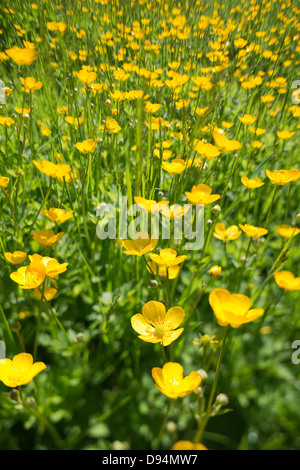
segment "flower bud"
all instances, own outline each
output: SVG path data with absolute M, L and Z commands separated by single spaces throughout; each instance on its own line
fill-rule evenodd
M 76 336 L 76 341 L 79 342 L 84 342 L 86 338 L 84 333 L 78 333 Z
M 24 171 L 20 168 L 16 170 L 15 173 L 16 176 L 23 176 L 24 175 Z
M 219 277 L 221 273 L 222 269 L 220 266 L 216 265 L 215 265 L 211 267 L 208 272 L 209 276 L 215 278 Z
M 220 214 L 221 210 L 221 207 L 219 205 L 215 205 L 212 209 L 212 212 L 215 216 L 216 215 Z
M 218 405 L 225 406 L 227 405 L 229 401 L 227 395 L 226 395 L 222 393 L 221 393 L 217 395 L 216 400 L 216 404 Z
M 206 381 L 208 376 L 207 372 L 203 369 L 200 369 L 197 371 L 200 376 L 201 376 L 202 382 L 205 382 Z
M 159 286 L 158 282 L 154 279 L 150 279 L 148 283 L 148 286 L 152 288 L 157 288 Z
M 20 394 L 19 390 L 15 389 L 12 389 L 9 394 L 11 400 L 18 401 Z
M 168 431 L 168 432 L 172 433 L 176 432 L 177 428 L 177 426 L 175 422 L 173 421 L 168 421 L 166 427 Z
M 14 332 L 16 332 L 20 331 L 21 327 L 21 323 L 17 321 L 13 321 L 15 322 L 12 322 L 11 326 L 11 330 Z

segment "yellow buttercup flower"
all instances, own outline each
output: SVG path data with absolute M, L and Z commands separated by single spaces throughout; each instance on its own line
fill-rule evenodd
M 263 228 L 256 227 L 249 224 L 243 224 L 245 225 L 239 224 L 239 226 L 243 231 L 247 237 L 251 237 L 256 239 L 268 233 L 268 230 Z
M 287 291 L 293 291 L 300 290 L 300 277 L 295 277 L 295 276 L 292 272 L 288 271 L 280 271 L 282 272 L 277 271 L 279 272 L 275 272 L 274 277 L 277 284 L 280 287 Z
M 97 140 L 95 139 L 88 139 L 81 142 L 76 143 L 75 146 L 81 153 L 86 154 L 93 153 L 95 150 L 97 146 Z
M 67 270 L 68 263 L 64 263 L 60 264 L 55 258 L 48 257 L 44 257 L 38 254 L 33 254 L 35 255 L 29 255 L 29 258 L 32 265 L 34 265 L 38 263 L 40 263 L 44 266 L 45 272 L 45 276 L 49 277 L 49 278 L 53 279 L 59 275 Z
M 296 227 L 290 226 L 286 224 L 281 225 L 283 226 L 276 225 L 275 228 L 279 235 L 287 239 L 291 237 L 291 236 L 295 236 L 299 234 L 300 233 L 300 229 Z
M 152 261 L 147 264 L 147 269 L 149 272 L 164 278 L 168 278 L 170 280 L 174 279 L 177 277 L 180 270 L 180 266 L 179 265 L 173 266 L 171 266 L 167 268 L 164 266 L 157 266 L 155 262 L 153 261 Z
M 281 131 L 277 131 L 277 135 L 280 139 L 284 140 L 288 140 L 289 139 L 294 135 L 295 135 L 295 132 L 292 132 L 285 130 Z
M 250 309 L 251 305 L 251 300 L 246 296 L 242 294 L 231 294 L 228 290 L 221 288 L 213 289 L 209 296 L 209 302 L 218 321 L 221 326 L 227 326 L 229 323 L 233 328 L 237 328 L 246 323 L 250 322 L 263 315 L 264 310 L 261 308 Z
M 33 363 L 33 358 L 31 354 L 25 353 L 21 353 L 14 356 L 12 360 L 7 358 L 0 361 L 0 379 L 6 386 L 14 388 L 23 385 L 25 385 L 32 381 L 34 377 L 38 375 L 40 372 L 46 368 L 46 366 L 43 362 L 39 362 Z
M 184 255 L 177 256 L 177 251 L 170 248 L 166 248 L 168 249 L 163 249 L 158 253 L 160 254 L 151 254 L 149 255 L 152 260 L 153 261 L 160 266 L 167 268 L 172 267 L 170 266 L 175 266 L 183 262 L 187 257 L 188 256 Z
M 185 450 L 190 451 L 197 450 L 195 451 L 202 450 L 208 450 L 203 444 L 199 443 L 194 443 L 190 441 L 186 440 L 180 440 L 182 441 L 178 441 L 173 445 L 171 450 Z
M 146 342 L 155 343 L 160 343 L 164 346 L 167 346 L 177 339 L 183 331 L 183 328 L 178 328 L 182 322 L 184 317 L 184 310 L 180 307 L 172 307 L 166 313 L 166 308 L 162 302 L 154 301 L 149 301 L 142 307 L 142 314 L 138 313 L 131 317 L 131 324 L 134 330 L 139 334 L 139 338 Z
M 222 271 L 222 268 L 220 266 L 216 265 L 215 265 L 211 267 L 208 272 L 209 276 L 215 278 L 219 277 Z
M 163 149 L 155 148 L 153 151 L 153 153 L 156 157 L 160 159 L 162 155 L 162 159 L 164 160 L 167 160 L 173 156 L 173 154 L 171 150 L 167 149 Z
M 13 253 L 7 252 L 4 255 L 8 262 L 13 265 L 18 265 L 23 263 L 27 257 L 27 255 L 25 252 L 21 251 L 14 251 Z
M 226 228 L 224 223 L 218 223 L 215 225 L 215 229 L 213 234 L 215 238 L 221 240 L 225 243 L 227 243 L 238 238 L 242 232 L 239 229 L 237 225 L 233 225 Z
M 15 123 L 15 120 L 12 118 L 5 116 L 0 116 L 0 125 L 2 125 L 6 127 L 8 127 L 13 126 L 11 125 Z
M 187 377 L 183 377 L 183 367 L 179 363 L 169 362 L 162 367 L 163 368 L 155 367 L 152 370 L 152 376 L 155 381 L 155 385 L 160 392 L 172 399 L 176 399 L 179 397 L 183 397 L 195 391 L 199 387 L 201 382 L 201 378 L 200 374 L 196 371 L 192 371 Z
M 44 286 L 43 299 L 44 303 L 45 301 L 49 301 L 53 299 L 57 292 L 57 289 L 53 287 L 48 286 Z M 33 292 L 35 296 L 38 300 L 41 300 L 42 295 L 41 288 L 35 288 Z
M 238 116 L 239 120 L 245 125 L 249 125 L 256 121 L 257 117 L 249 114 L 244 114 L 244 116 Z
M 48 219 L 49 220 L 58 224 L 60 224 L 70 219 L 73 215 L 73 210 L 67 212 L 63 209 L 56 208 L 52 208 L 48 210 L 43 210 L 41 211 Z
M 52 230 L 42 230 L 39 232 L 34 231 L 33 234 L 33 239 L 41 246 L 45 247 L 49 247 L 56 246 L 60 238 L 63 236 L 64 232 L 61 232 L 57 234 Z
M 240 149 L 242 144 L 238 141 L 233 139 L 228 139 L 225 134 L 224 132 L 220 132 L 216 130 L 212 133 L 215 143 L 220 150 L 224 152 L 229 152 Z
M 25 78 L 20 77 L 20 80 L 23 85 L 22 90 L 26 93 L 35 93 L 33 92 L 39 89 L 43 86 L 43 83 L 40 81 L 36 81 L 36 79 L 32 77 L 28 77 L 24 79 Z
M 206 159 L 209 160 L 220 155 L 220 150 L 215 146 L 209 143 L 205 143 L 199 140 L 198 140 L 194 148 L 194 150 L 198 152 L 201 157 Z
M 190 205 L 181 206 L 177 204 L 174 204 L 170 206 L 166 205 L 163 205 L 161 209 L 161 214 L 165 217 L 171 220 L 175 219 L 179 219 L 183 217 L 190 209 Z
M 65 119 L 66 122 L 71 125 L 77 127 L 84 122 L 84 118 L 82 117 L 78 117 L 66 116 Z
M 9 178 L 7 177 L 0 177 L 0 187 L 2 188 L 6 188 L 8 186 L 9 182 Z
M 205 206 L 218 200 L 221 196 L 217 194 L 210 194 L 212 193 L 212 189 L 208 186 L 204 184 L 200 184 L 198 185 L 194 185 L 191 192 L 185 192 L 185 194 L 187 198 L 191 204 L 200 204 L 205 205 Z
M 159 212 L 163 206 L 168 204 L 170 202 L 165 200 L 164 200 L 157 202 L 154 200 L 148 200 L 145 198 L 139 196 L 135 196 L 134 199 L 137 205 L 141 207 L 143 211 L 148 213 L 152 213 L 154 214 Z
M 90 85 L 97 77 L 97 73 L 92 71 L 84 70 L 86 69 L 82 69 L 78 72 L 75 72 L 75 74 L 82 84 Z
M 154 234 L 151 238 L 148 233 L 144 232 L 139 232 L 134 235 L 133 240 L 123 240 L 122 242 L 123 248 L 125 248 L 124 254 L 141 256 L 155 249 L 158 241 L 158 237 Z
M 244 186 L 249 189 L 255 189 L 265 184 L 266 183 L 262 182 L 260 178 L 253 178 L 249 179 L 247 176 L 243 176 L 242 178 L 241 176 L 241 181 Z
M 20 267 L 17 271 L 10 274 L 10 278 L 15 282 L 20 285 L 21 289 L 34 289 L 40 286 L 44 281 L 46 277 L 46 270 L 45 266 L 40 259 L 34 259 L 29 265 L 24 267 Z
M 144 103 L 144 108 L 145 112 L 151 114 L 156 112 L 161 108 L 161 104 L 155 103 L 154 104 L 150 102 L 146 101 Z
M 15 47 L 5 50 L 5 52 L 16 64 L 21 65 L 31 65 L 34 60 L 38 57 L 39 53 L 35 49 L 27 48 L 22 48 L 15 46 Z
M 110 132 L 113 133 L 118 133 L 121 129 L 121 127 L 115 119 L 107 116 L 106 118 L 105 125 L 105 130 Z
M 300 176 L 300 171 L 296 169 L 286 170 L 281 169 L 283 170 L 274 170 L 272 173 L 270 170 L 266 170 L 266 173 L 268 177 L 273 184 L 284 185 L 290 182 L 294 182 L 298 180 Z
M 35 160 L 33 160 L 33 164 L 42 172 L 48 176 L 60 178 L 66 177 L 70 172 L 71 171 L 71 167 L 69 165 L 65 164 L 54 164 L 54 163 L 47 160 L 42 160 L 42 162 L 41 163 Z
M 25 115 L 30 113 L 31 109 L 29 108 L 22 108 L 15 106 L 15 111 L 19 114 L 24 116 Z
M 170 162 L 162 162 L 162 168 L 170 174 L 181 174 L 186 168 L 186 162 L 182 159 L 174 159 Z

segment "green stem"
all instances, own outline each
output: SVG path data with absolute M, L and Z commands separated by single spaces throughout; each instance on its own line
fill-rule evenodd
M 211 390 L 208 402 L 204 419 L 200 425 L 195 435 L 194 440 L 195 443 L 201 442 L 202 436 L 210 417 L 213 406 L 212 406 L 215 394 L 219 376 L 222 361 L 224 353 L 226 340 L 229 326 L 228 324 L 224 329 L 223 334 L 222 343 L 219 355 L 216 371 L 213 384 Z
M 53 440 L 53 441 L 58 449 L 63 450 L 64 446 L 63 447 L 63 442 L 58 433 L 52 424 L 41 414 L 36 410 L 27 404 L 25 400 L 21 391 L 21 387 L 18 387 L 22 404 L 24 408 L 25 409 L 36 418 L 37 422 L 41 425 L 47 429 Z
M 158 450 L 161 440 L 167 421 L 172 405 L 173 401 L 173 399 L 170 399 L 166 413 L 162 424 L 158 435 L 154 449 L 154 450 Z

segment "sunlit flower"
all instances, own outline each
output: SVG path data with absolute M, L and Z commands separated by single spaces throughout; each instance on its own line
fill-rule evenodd
M 266 183 L 262 182 L 260 178 L 253 178 L 249 179 L 247 176 L 243 176 L 242 178 L 241 176 L 241 181 L 244 186 L 249 189 L 255 189 L 265 184 Z
M 164 278 L 168 278 L 170 280 L 174 279 L 177 277 L 180 270 L 180 266 L 178 265 L 175 266 L 171 266 L 167 268 L 164 266 L 157 266 L 155 262 L 153 261 L 152 261 L 147 264 L 147 270 L 152 274 L 157 275 Z
M 144 103 L 144 108 L 146 113 L 151 113 L 151 114 L 156 112 L 161 108 L 161 104 L 155 103 L 154 104 L 150 102 L 146 101 Z
M 171 266 L 175 266 L 183 262 L 187 257 L 188 256 L 184 255 L 177 256 L 177 251 L 170 248 L 168 248 L 160 250 L 159 254 L 156 254 L 152 253 L 149 255 L 152 260 L 153 261 L 160 266 L 162 266 L 168 268 Z
M 39 362 L 33 363 L 33 358 L 31 354 L 25 353 L 21 353 L 14 356 L 12 360 L 7 358 L 0 361 L 0 379 L 6 386 L 14 388 L 23 385 L 25 385 L 32 381 L 34 377 L 38 375 L 40 372 L 46 368 L 46 366 L 43 362 Z
M 33 239 L 41 246 L 45 247 L 49 247 L 56 246 L 59 240 L 63 235 L 65 233 L 61 232 L 57 234 L 52 230 L 45 230 L 45 229 L 38 232 L 34 231 L 33 234 Z
M 170 220 L 176 219 L 180 219 L 181 218 L 190 210 L 191 206 L 187 205 L 181 206 L 177 204 L 174 204 L 170 206 L 166 205 L 163 205 L 161 209 L 161 213 L 162 215 Z
M 239 226 L 243 231 L 247 237 L 251 237 L 256 239 L 268 233 L 268 230 L 263 228 L 256 227 L 249 224 L 243 224 L 245 225 L 239 224 Z
M 55 258 L 48 257 L 44 257 L 38 254 L 33 254 L 35 255 L 29 255 L 29 259 L 31 263 L 31 265 L 36 265 L 34 264 L 40 263 L 44 266 L 45 270 L 45 276 L 46 276 L 52 279 L 56 278 L 58 275 L 66 271 L 67 269 L 68 263 L 64 263 L 60 264 Z
M 41 163 L 35 160 L 33 160 L 34 165 L 42 172 L 48 176 L 55 177 L 62 177 L 67 176 L 70 171 L 71 171 L 71 167 L 69 165 L 65 164 L 56 164 L 47 160 L 42 160 L 42 162 Z
M 58 224 L 60 224 L 70 219 L 73 215 L 73 210 L 67 212 L 63 209 L 56 208 L 52 208 L 48 210 L 43 210 L 41 211 L 48 219 L 49 220 Z
M 275 228 L 276 230 L 280 236 L 287 239 L 291 237 L 291 236 L 295 236 L 299 234 L 300 233 L 300 229 L 296 227 L 290 226 L 286 224 L 280 225 L 282 226 L 276 225 Z
M 46 275 L 46 270 L 45 266 L 40 259 L 34 259 L 28 266 L 20 267 L 17 271 L 10 274 L 10 278 L 15 282 L 20 285 L 21 289 L 33 289 L 38 287 L 44 282 Z
M 25 78 L 20 77 L 20 80 L 23 85 L 22 90 L 26 93 L 35 93 L 33 92 L 39 89 L 43 86 L 43 83 L 40 81 L 36 81 L 36 79 L 32 77 L 28 77 L 24 79 Z
M 289 139 L 294 135 L 295 135 L 295 132 L 292 132 L 285 130 L 281 131 L 277 131 L 277 135 L 280 139 L 284 140 L 288 140 Z
M 205 205 L 205 206 L 218 200 L 221 196 L 217 194 L 211 194 L 212 192 L 212 188 L 204 184 L 200 184 L 198 185 L 194 185 L 191 192 L 185 192 L 185 194 L 187 198 L 191 204 L 200 204 Z
M 53 299 L 57 292 L 57 289 L 53 287 L 48 286 L 44 286 L 43 297 L 43 301 L 49 301 Z M 42 295 L 41 288 L 35 288 L 33 292 L 35 296 L 38 300 L 41 300 Z
M 154 214 L 159 212 L 163 206 L 168 205 L 169 201 L 164 200 L 157 202 L 154 200 L 148 200 L 145 198 L 138 196 L 134 196 L 134 200 L 139 207 L 145 212 Z
M 268 177 L 273 184 L 284 185 L 290 182 L 294 182 L 298 180 L 300 176 L 300 171 L 296 169 L 286 170 L 281 169 L 283 170 L 274 170 L 272 173 L 270 170 L 266 170 L 266 173 Z
M 7 177 L 0 177 L 0 187 L 2 188 L 6 188 L 8 186 L 9 182 L 9 178 Z
M 78 72 L 75 72 L 76 75 L 81 82 L 83 84 L 90 85 L 97 77 L 97 73 L 92 71 L 84 70 L 86 69 L 82 69 Z
M 27 257 L 27 255 L 25 252 L 21 251 L 15 251 L 12 253 L 8 252 L 4 253 L 4 255 L 8 262 L 13 265 L 18 265 L 23 263 Z
M 238 116 L 239 120 L 245 125 L 249 125 L 256 121 L 257 117 L 249 114 L 245 114 L 242 116 Z
M 287 291 L 293 291 L 300 290 L 300 277 L 295 277 L 295 276 L 292 272 L 288 271 L 276 271 L 274 275 L 275 280 L 278 286 L 282 288 Z
M 2 125 L 6 127 L 8 127 L 13 126 L 11 125 L 15 123 L 15 120 L 12 118 L 5 116 L 0 116 L 0 125 Z
M 261 308 L 250 309 L 251 305 L 251 300 L 246 296 L 242 294 L 230 294 L 230 292 L 222 288 L 218 288 L 213 290 L 212 290 L 209 296 L 209 302 L 218 321 L 221 326 L 225 326 L 229 324 L 234 328 L 238 328 L 243 324 L 250 322 L 263 315 L 264 310 Z
M 224 132 L 213 131 L 213 136 L 215 143 L 220 150 L 226 153 L 226 152 L 230 152 L 241 148 L 241 144 L 239 141 L 232 139 L 227 138 Z
M 166 308 L 162 302 L 154 301 L 149 301 L 142 307 L 142 314 L 136 314 L 131 317 L 131 324 L 134 330 L 139 334 L 139 338 L 146 342 L 155 343 L 161 343 L 166 347 L 179 337 L 183 331 L 183 328 L 178 328 L 182 322 L 184 317 L 184 310 L 180 307 L 172 307 L 166 313 Z
M 195 391 L 199 386 L 201 382 L 201 378 L 200 374 L 196 371 L 192 371 L 187 377 L 183 377 L 183 368 L 180 364 L 172 362 L 168 362 L 161 368 L 155 366 L 152 370 L 152 376 L 156 383 L 155 385 L 160 392 L 172 399 L 176 399 L 179 397 L 183 397 Z
M 224 223 L 218 223 L 215 225 L 215 229 L 213 234 L 215 238 L 221 240 L 225 243 L 227 243 L 238 238 L 242 232 L 239 229 L 237 225 L 233 225 L 226 228 Z
M 216 265 L 215 265 L 211 267 L 208 272 L 209 276 L 215 278 L 219 277 L 221 273 L 222 269 L 220 266 Z
M 190 441 L 186 440 L 180 440 L 182 441 L 178 441 L 173 445 L 171 450 L 176 450 L 174 451 L 181 450 L 191 451 L 195 450 L 197 451 L 200 450 L 208 450 L 203 444 L 199 443 L 194 443 Z
M 155 148 L 153 151 L 153 153 L 156 157 L 160 159 L 162 157 L 163 160 L 167 160 L 173 156 L 173 154 L 171 150 L 167 149 L 163 149 Z
M 97 146 L 97 140 L 95 139 L 87 139 L 87 140 L 80 142 L 76 143 L 75 146 L 81 153 L 86 154 L 93 153 L 95 150 Z
M 184 160 L 182 159 L 174 159 L 170 162 L 162 162 L 162 168 L 170 174 L 181 174 L 186 168 L 186 164 Z
M 141 256 L 155 249 L 158 241 L 158 237 L 154 234 L 151 238 L 148 233 L 144 232 L 139 232 L 134 235 L 133 240 L 123 240 L 122 243 L 124 249 L 125 247 L 124 253 L 130 255 L 134 255 Z
M 216 157 L 220 155 L 220 150 L 215 146 L 209 143 L 205 143 L 199 140 L 198 140 L 194 148 L 194 150 L 198 152 L 201 157 L 206 159 L 209 160 Z
M 37 58 L 39 54 L 37 50 L 29 48 L 22 48 L 15 46 L 15 47 L 5 50 L 5 52 L 16 64 L 21 65 L 31 65 L 33 61 Z
M 107 116 L 106 119 L 105 123 L 105 127 L 106 131 L 108 131 L 112 133 L 118 133 L 121 129 L 121 127 L 115 119 Z

